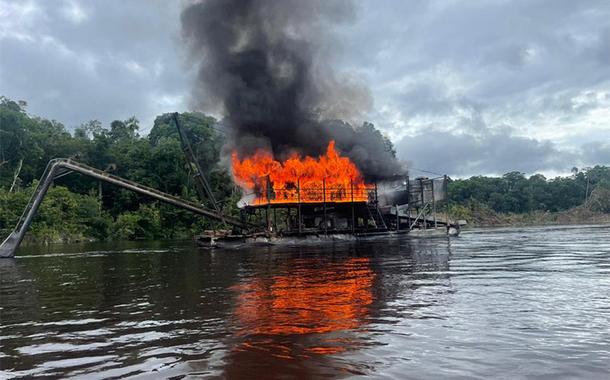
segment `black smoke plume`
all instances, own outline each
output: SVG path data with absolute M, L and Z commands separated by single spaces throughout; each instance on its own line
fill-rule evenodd
M 253 153 L 257 148 L 271 149 L 276 157 L 282 158 L 293 152 L 310 155 L 318 155 L 324 152 L 330 139 L 335 139 L 339 149 L 351 157 L 367 177 L 381 177 L 396 174 L 400 168 L 381 135 L 370 131 L 370 126 L 354 128 L 346 122 L 336 121 L 340 119 L 352 121 L 359 118 L 373 106 L 368 87 L 352 76 L 335 72 L 332 67 L 332 57 L 340 49 L 334 29 L 337 25 L 351 22 L 355 19 L 356 9 L 351 0 L 205 0 L 187 5 L 182 14 L 183 35 L 188 44 L 191 58 L 198 66 L 198 75 L 193 98 L 198 109 L 219 111 L 226 116 L 223 122 L 229 133 L 229 149 L 235 149 L 242 155 Z

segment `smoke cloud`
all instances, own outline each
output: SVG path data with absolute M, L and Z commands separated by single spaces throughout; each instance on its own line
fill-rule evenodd
M 281 0 L 206 0 L 190 4 L 182 12 L 183 34 L 188 45 L 191 59 L 198 67 L 197 82 L 193 91 L 194 106 L 201 110 L 221 112 L 226 118 L 222 121 L 229 133 L 229 149 L 236 150 L 242 155 L 252 154 L 258 148 L 269 149 L 280 159 L 294 152 L 309 155 L 318 155 L 324 152 L 330 139 L 335 139 L 339 149 L 350 156 L 367 177 L 381 177 L 398 173 L 399 167 L 380 134 L 371 133 L 370 128 L 353 128 L 350 124 L 336 120 L 358 121 L 372 107 L 373 101 L 367 86 L 352 75 L 333 71 L 331 59 L 340 46 L 333 29 L 338 25 L 352 22 L 356 16 L 356 8 L 351 0 Z

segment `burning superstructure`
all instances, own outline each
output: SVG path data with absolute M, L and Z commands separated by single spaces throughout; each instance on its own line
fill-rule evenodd
M 357 227 L 356 223 L 365 209 L 371 217 L 369 203 L 375 204 L 375 185 L 366 183 L 362 173 L 350 158 L 340 155 L 335 145 L 335 141 L 331 140 L 328 144 L 325 154 L 315 157 L 293 154 L 284 161 L 275 160 L 271 152 L 260 149 L 250 156 L 241 159 L 235 151 L 232 155 L 232 171 L 236 183 L 242 187 L 244 196 L 240 204 L 245 210 L 255 214 L 258 209 L 265 210 L 265 218 L 268 231 L 285 234 L 323 231 L 327 233 L 331 231 L 340 232 L 348 229 L 354 232 Z M 386 228 L 382 217 L 373 219 L 375 228 Z M 278 209 L 282 210 L 278 221 Z
M 254 155 L 240 159 L 235 151 L 232 156 L 232 170 L 236 183 L 241 186 L 244 191 L 247 204 L 253 206 L 257 205 L 276 204 L 361 202 L 368 202 L 368 192 L 375 187 L 370 184 L 366 184 L 362 175 L 357 167 L 349 158 L 340 155 L 335 146 L 335 142 L 331 140 L 324 155 L 317 157 L 293 155 L 284 161 L 276 161 L 269 151 L 259 150 Z
M 385 233 L 392 231 L 409 231 L 414 228 L 425 229 L 449 224 L 447 220 L 437 219 L 437 203 L 446 200 L 446 177 L 434 179 L 422 178 L 411 180 L 405 176 L 396 176 L 392 179 L 386 178 L 380 182 L 367 182 L 355 163 L 338 151 L 333 140 L 328 143 L 325 154 L 315 157 L 293 154 L 285 160 L 276 160 L 271 152 L 260 149 L 250 156 L 240 158 L 237 152 L 232 153 L 232 172 L 236 183 L 242 188 L 243 196 L 240 205 L 243 214 L 265 224 L 267 236 L 358 234 Z

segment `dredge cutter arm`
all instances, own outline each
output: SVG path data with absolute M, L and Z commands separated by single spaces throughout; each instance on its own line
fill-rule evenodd
M 9 258 L 14 257 L 15 251 L 22 241 L 45 195 L 55 179 L 70 172 L 75 172 L 98 179 L 155 199 L 200 215 L 229 224 L 240 229 L 247 229 L 253 226 L 236 219 L 228 217 L 217 211 L 205 208 L 200 205 L 184 200 L 174 196 L 107 173 L 69 159 L 54 159 L 49 162 L 39 183 L 15 228 L 7 238 L 0 245 L 0 258 Z

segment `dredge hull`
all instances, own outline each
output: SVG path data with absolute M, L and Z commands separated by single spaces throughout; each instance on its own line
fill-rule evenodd
M 196 236 L 196 241 L 199 246 L 205 248 L 216 248 L 237 249 L 247 246 L 299 246 L 316 245 L 343 242 L 353 242 L 400 238 L 401 237 L 429 238 L 434 237 L 453 237 L 458 236 L 459 231 L 451 233 L 444 226 L 443 228 L 423 230 L 419 231 L 399 230 L 373 231 L 369 232 L 347 233 L 304 233 L 300 235 L 290 235 L 276 236 L 257 234 L 259 235 L 223 235 L 219 234 L 215 236 L 209 234 Z

